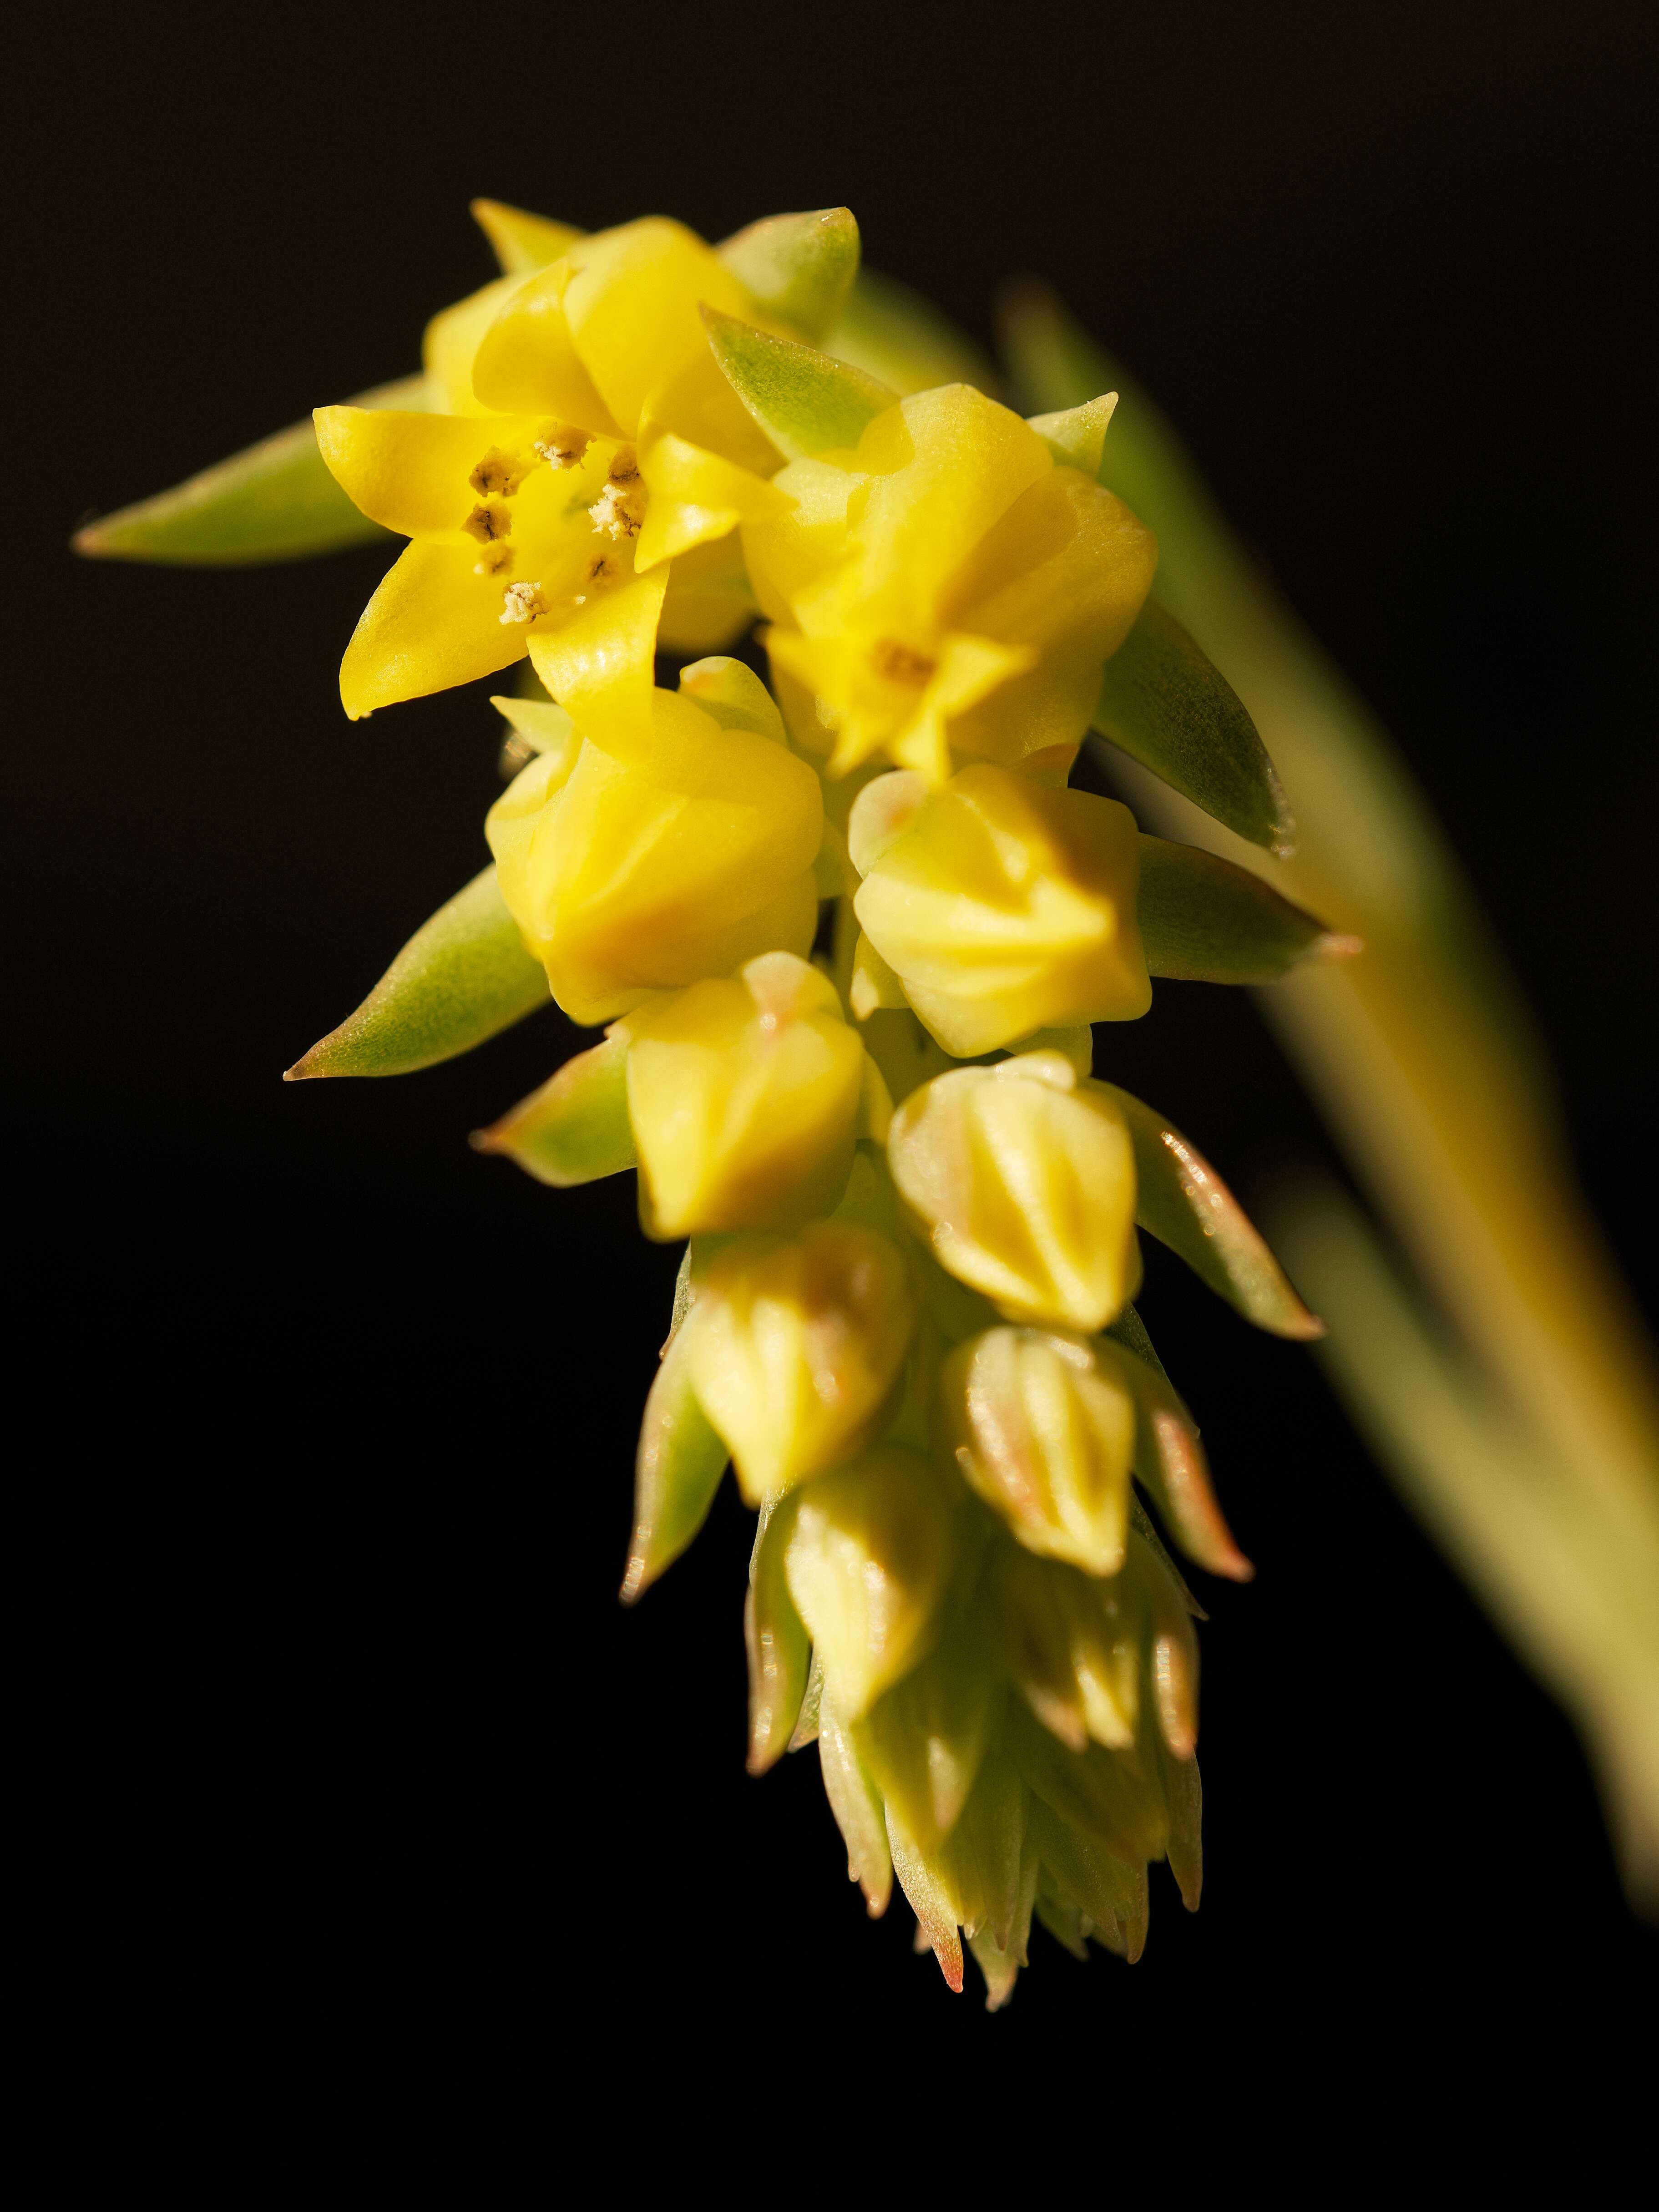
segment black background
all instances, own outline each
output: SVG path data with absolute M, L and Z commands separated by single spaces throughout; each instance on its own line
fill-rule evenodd
M 13 63 L 12 560 L 10 1176 L 25 1231 L 11 1276 L 34 1337 L 15 1390 L 32 1923 L 49 1957 L 33 2040 L 76 2114 L 59 2143 L 66 2185 L 95 2151 L 190 2164 L 207 2118 L 231 2119 L 228 2173 L 265 2172 L 329 2130 L 347 2174 L 372 2176 L 484 2085 L 490 2141 L 528 2130 L 553 2165 L 586 2147 L 629 2169 L 650 2142 L 704 2160 L 791 2123 L 835 2166 L 882 2113 L 959 2185 L 983 2148 L 1064 2142 L 1103 2162 L 1139 2139 L 1287 2161 L 1336 2113 L 1360 2143 L 1419 2145 L 1449 2114 L 1467 2135 L 1565 2125 L 1575 2062 L 1595 2069 L 1596 2134 L 1620 2126 L 1632 2008 L 1650 2000 L 1653 1942 L 1626 1913 L 1580 1752 L 1354 1442 L 1305 1352 L 1258 1338 L 1154 1255 L 1143 1310 L 1205 1431 L 1255 1584 L 1209 1591 L 1204 1752 L 1210 1884 L 1194 1921 L 1159 1874 L 1146 1960 L 1079 1967 L 1042 1937 L 1011 2009 L 992 2020 L 908 1952 L 908 1914 L 865 1923 L 810 1758 L 744 1779 L 740 1601 L 747 1517 L 725 1498 L 701 1543 L 635 1613 L 617 1608 L 634 1433 L 675 1265 L 636 1237 L 629 1179 L 556 1197 L 465 1144 L 571 1048 L 551 1012 L 454 1065 L 395 1084 L 282 1085 L 279 1071 L 352 1006 L 413 926 L 481 864 L 496 736 L 479 696 L 453 693 L 348 726 L 334 691 L 337 658 L 386 556 L 222 574 L 76 565 L 68 532 L 326 401 L 412 368 L 425 315 L 490 274 L 465 203 L 479 191 L 593 227 L 660 209 L 716 237 L 766 210 L 849 203 L 870 258 L 988 338 L 994 287 L 1023 268 L 1052 278 L 1175 417 L 1237 524 L 1407 750 L 1509 947 L 1559 1072 L 1578 1165 L 1651 1318 L 1655 1279 L 1631 1159 L 1652 1133 L 1652 278 L 1654 18 L 1647 7 L 1406 4 L 1373 9 L 577 10 L 64 10 Z M 1242 1184 L 1319 1137 L 1248 1000 L 1170 986 L 1113 1062 Z M 619 2093 L 638 2116 L 626 2137 L 597 2115 Z

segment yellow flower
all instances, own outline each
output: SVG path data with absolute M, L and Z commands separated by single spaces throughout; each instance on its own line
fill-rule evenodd
M 528 653 L 551 696 L 626 744 L 641 736 L 658 629 L 671 582 L 670 631 L 687 648 L 728 641 L 753 611 L 746 586 L 710 549 L 744 520 L 782 512 L 788 501 L 766 482 L 782 459 L 718 369 L 700 313 L 704 302 L 769 328 L 752 297 L 716 253 L 681 225 L 653 217 L 591 236 L 483 203 L 479 217 L 513 269 L 429 325 L 425 349 L 428 394 L 442 413 L 324 408 L 315 420 L 328 466 L 362 512 L 412 541 L 365 611 L 342 665 L 342 698 L 351 717 L 502 669 Z M 691 573 L 671 580 L 662 564 L 689 555 Z M 557 248 L 559 257 L 526 276 L 537 254 Z
M 502 896 L 531 948 L 546 966 L 554 998 L 574 1021 L 596 1025 L 626 1013 L 653 993 L 731 973 L 756 954 L 781 949 L 805 955 L 817 927 L 817 890 L 813 865 L 823 832 L 820 786 L 815 774 L 776 737 L 739 724 L 723 727 L 718 700 L 710 709 L 694 702 L 698 670 L 685 671 L 680 693 L 647 693 L 647 735 L 626 759 L 600 746 L 556 707 L 541 708 L 550 737 L 493 807 L 485 824 Z
M 629 1114 L 639 1159 L 641 1215 L 647 1234 L 666 1242 L 699 1231 L 786 1228 L 834 1209 L 848 1183 L 860 1109 L 879 1080 L 855 1030 L 847 1024 L 832 984 L 793 952 L 779 950 L 751 959 L 734 979 L 701 981 L 665 1004 L 650 1007 L 630 1021 L 627 1068 Z
M 1097 699 L 1102 665 L 1127 635 L 1146 598 L 1156 561 L 1156 542 L 1123 504 L 1078 468 L 1062 465 L 1039 431 L 968 385 L 951 385 L 902 399 L 870 422 L 854 451 L 793 460 L 774 481 L 793 506 L 744 522 L 744 549 L 758 598 L 775 625 L 768 641 L 775 664 L 812 695 L 833 738 L 829 772 L 838 776 L 879 751 L 938 783 L 950 773 L 951 748 L 1063 781 Z
M 1042 1030 L 1139 1017 L 1151 1004 L 1151 988 L 1136 913 L 1140 845 L 1133 817 L 1119 803 L 1068 789 L 1051 790 L 987 763 L 960 770 L 944 788 L 929 793 L 921 777 L 903 771 L 880 777 L 860 791 L 848 821 L 848 852 L 863 880 L 853 903 L 866 937 L 929 1031 L 955 1057 L 975 1056 Z M 888 1002 L 873 975 L 854 1008 Z
M 731 1450 L 744 1497 L 751 1506 L 854 1456 L 880 1431 L 908 1353 L 917 1314 L 907 1266 L 891 1241 L 872 1231 L 847 1223 L 819 1222 L 786 1239 L 744 1238 L 721 1250 L 700 1281 L 683 1333 L 683 1354 L 701 1407 Z
M 1139 1288 L 1141 1265 L 1134 1228 L 1137 1188 L 1132 1141 L 1122 1114 L 1107 1086 L 1083 1080 L 1060 1052 L 1042 1050 L 983 1067 L 954 1069 L 921 1086 L 895 1113 L 889 1139 L 889 1161 L 898 1192 L 944 1268 L 993 1302 L 1006 1319 L 1094 1334 L 1109 1323 Z

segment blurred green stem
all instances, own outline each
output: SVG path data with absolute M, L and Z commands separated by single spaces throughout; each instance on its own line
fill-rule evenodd
M 1301 833 L 1293 859 L 1271 861 L 1115 751 L 1112 769 L 1149 826 L 1254 867 L 1299 903 L 1366 943 L 1360 959 L 1301 972 L 1263 994 L 1263 1005 L 1308 1078 L 1371 1196 L 1463 1334 L 1483 1381 L 1459 1396 L 1430 1362 L 1434 1347 L 1390 1281 L 1364 1224 L 1326 1200 L 1293 1217 L 1291 1243 L 1308 1261 L 1306 1288 L 1331 1325 L 1331 1368 L 1384 1457 L 1515 1639 L 1580 1719 L 1601 1771 L 1632 1892 L 1659 1896 L 1659 1418 L 1646 1348 L 1574 1186 L 1547 1076 L 1500 963 L 1425 802 L 1366 711 L 1249 564 L 1166 422 L 1046 292 L 1026 286 L 1007 299 L 1003 324 L 1013 381 L 1032 410 L 1073 406 L 1109 388 L 1121 393 L 1100 474 L 1159 534 L 1158 599 L 1192 631 L 1249 708 L 1282 775 Z

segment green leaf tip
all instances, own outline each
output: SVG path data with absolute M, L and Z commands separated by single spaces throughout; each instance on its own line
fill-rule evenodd
M 1098 478 L 1108 428 L 1119 397 L 1114 391 L 1073 408 L 1027 417 L 1029 426 L 1042 438 L 1058 464 L 1076 468 L 1091 479 Z
M 633 1168 L 638 1164 L 625 1097 L 628 1035 L 621 1027 L 600 1044 L 568 1061 L 550 1081 L 489 1129 L 475 1132 L 470 1140 L 476 1151 L 507 1155 L 535 1179 L 556 1188 L 570 1188 Z
M 551 1001 L 545 971 L 526 949 L 517 926 L 502 901 L 493 866 L 486 868 L 415 933 L 359 1007 L 284 1073 L 284 1081 L 348 1076 L 387 1076 L 415 1072 L 463 1054 Z
M 859 270 L 860 247 L 858 225 L 849 209 L 839 207 L 764 218 L 731 237 L 717 249 L 720 258 L 764 313 L 787 324 L 805 338 L 817 344 L 839 317 Z
M 702 313 L 716 361 L 741 401 L 773 442 L 791 459 L 855 447 L 866 425 L 896 403 L 896 393 L 874 378 L 810 346 L 775 337 L 705 305 Z
M 1299 963 L 1352 957 L 1364 948 L 1358 939 L 1334 931 L 1283 896 L 1255 873 L 1201 848 L 1141 835 L 1138 913 L 1149 970 L 1158 978 L 1242 985 L 1276 981 Z
M 1137 1219 L 1139 1225 L 1182 1258 L 1204 1282 L 1255 1325 L 1291 1340 L 1310 1341 L 1324 1335 L 1324 1324 L 1304 1304 L 1266 1243 L 1221 1178 L 1197 1148 L 1152 1108 L 1117 1086 L 1107 1085 L 1128 1122 L 1137 1173 Z
M 709 1423 L 691 1389 L 683 1346 L 678 1336 L 670 1342 L 647 1398 L 636 1453 L 635 1522 L 624 1578 L 619 1594 L 622 1603 L 631 1605 L 687 1549 L 705 1521 L 730 1457 L 726 1445 Z
M 1240 836 L 1283 859 L 1296 850 L 1296 825 L 1279 775 L 1249 713 L 1226 680 L 1180 623 L 1155 602 L 1148 601 L 1123 645 L 1104 667 L 1101 693 L 1092 718 L 1093 729 Z
M 299 559 L 390 537 L 387 532 L 360 512 L 331 476 L 321 457 L 313 422 L 308 419 L 285 428 L 167 490 L 84 526 L 70 540 L 74 551 L 86 557 L 179 566 L 237 567 Z M 418 375 L 357 395 L 349 404 L 362 407 L 422 411 L 427 404 L 425 380 Z

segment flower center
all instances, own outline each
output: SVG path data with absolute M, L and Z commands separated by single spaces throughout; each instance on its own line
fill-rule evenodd
M 876 674 L 892 683 L 916 685 L 923 684 L 935 673 L 937 661 L 899 641 L 889 638 L 878 641 L 869 650 L 868 659 Z

